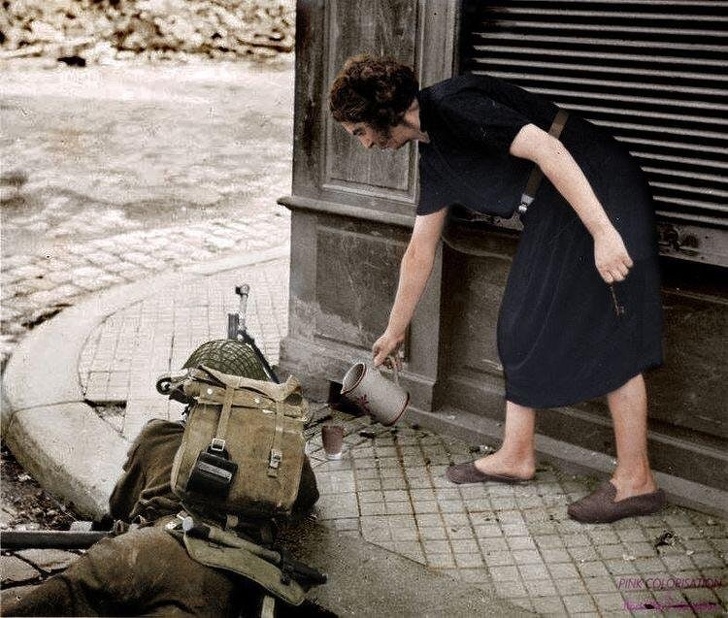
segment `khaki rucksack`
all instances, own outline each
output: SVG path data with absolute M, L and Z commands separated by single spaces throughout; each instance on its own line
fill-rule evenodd
M 308 407 L 297 378 L 291 377 L 283 384 L 251 379 L 222 373 L 204 365 L 189 370 L 186 378 L 177 387 L 191 403 L 182 442 L 174 461 L 172 471 L 172 489 L 189 511 L 215 519 L 222 515 L 229 515 L 250 519 L 265 519 L 290 513 L 297 496 L 305 454 L 304 425 L 307 419 Z

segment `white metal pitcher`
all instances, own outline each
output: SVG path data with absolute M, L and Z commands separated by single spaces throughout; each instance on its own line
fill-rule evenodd
M 386 426 L 394 425 L 403 415 L 409 402 L 409 393 L 399 386 L 398 372 L 396 364 L 393 360 L 394 382 L 383 375 L 377 368 L 370 364 L 362 362 L 358 362 L 349 369 L 343 379 L 341 394 L 347 398 L 372 419 Z

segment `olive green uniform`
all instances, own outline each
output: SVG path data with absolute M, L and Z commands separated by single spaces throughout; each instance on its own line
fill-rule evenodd
M 116 520 L 143 524 L 123 534 L 100 541 L 66 570 L 43 583 L 18 601 L 6 604 L 1 613 L 6 616 L 75 616 L 108 615 L 185 616 L 215 617 L 234 616 L 257 607 L 262 593 L 258 586 L 244 578 L 199 564 L 190 558 L 183 544 L 163 528 L 181 509 L 180 502 L 171 490 L 170 477 L 173 459 L 180 445 L 184 428 L 183 424 L 153 419 L 142 431 L 130 449 L 124 471 L 110 498 L 110 514 Z M 306 457 L 294 512 L 303 512 L 311 507 L 319 497 L 315 477 Z

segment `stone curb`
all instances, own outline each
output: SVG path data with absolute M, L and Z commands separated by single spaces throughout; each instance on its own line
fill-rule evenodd
M 435 571 L 397 554 L 361 539 L 357 536 L 343 535 L 320 524 L 295 527 L 295 535 L 283 541 L 301 561 L 324 569 L 330 577 L 325 585 L 311 589 L 307 596 L 315 603 L 341 617 L 357 617 L 361 616 L 389 618 L 395 616 L 406 618 L 477 616 L 528 616 L 533 614 L 496 595 L 494 586 L 475 586 Z
M 9 360 L 3 379 L 1 422 L 2 436 L 20 463 L 45 487 L 53 488 L 54 493 L 73 503 L 76 509 L 85 516 L 94 517 L 106 511 L 109 496 L 124 462 L 129 443 L 98 417 L 84 399 L 78 375 L 79 360 L 89 334 L 109 316 L 166 288 L 181 285 L 192 277 L 197 278 L 286 257 L 290 246 L 286 243 L 270 249 L 183 268 L 171 274 L 164 274 L 97 293 L 85 301 L 62 312 L 30 333 L 20 344 Z M 88 458 L 76 457 L 80 448 L 89 454 Z M 86 465 L 87 460 L 98 462 L 91 466 Z

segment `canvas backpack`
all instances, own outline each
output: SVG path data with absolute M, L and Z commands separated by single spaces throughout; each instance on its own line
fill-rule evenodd
M 204 365 L 187 370 L 187 375 L 176 388 L 190 404 L 181 445 L 175 457 L 171 475 L 172 489 L 189 511 L 215 519 L 222 515 L 251 519 L 265 519 L 290 513 L 297 496 L 305 454 L 304 426 L 308 415 L 308 405 L 297 379 L 293 376 L 281 384 L 226 374 Z

